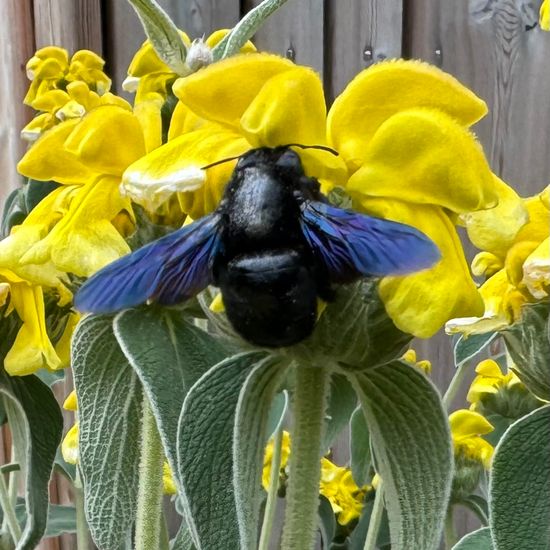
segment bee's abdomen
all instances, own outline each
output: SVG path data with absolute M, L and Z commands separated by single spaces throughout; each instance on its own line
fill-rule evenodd
M 307 263 L 298 250 L 282 249 L 238 256 L 220 269 L 219 282 L 228 318 L 238 333 L 247 340 L 259 346 L 272 347 L 288 346 L 298 342 L 310 335 L 313 330 L 316 318 L 317 298 L 316 284 Z

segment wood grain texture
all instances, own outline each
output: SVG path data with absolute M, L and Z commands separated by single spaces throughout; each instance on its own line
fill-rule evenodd
M 324 68 L 324 42 L 325 38 L 324 29 L 324 3 L 320 0 L 290 0 L 269 18 L 267 22 L 258 32 L 253 40 L 258 49 L 278 53 L 296 61 L 297 63 L 311 66 L 322 75 Z M 243 5 L 245 13 L 261 2 L 257 0 L 245 0 Z
M 31 110 L 23 106 L 22 101 L 26 93 L 28 82 L 25 72 L 25 64 L 27 60 L 34 53 L 34 33 L 32 21 L 32 4 L 30 0 L 1 0 L 0 5 L 0 49 L 3 53 L 3 61 L 0 65 L 0 170 L 2 176 L 0 183 L 0 208 L 11 190 L 15 189 L 19 184 L 21 180 L 16 171 L 16 163 L 26 149 L 24 142 L 20 139 L 20 130 L 31 118 Z
M 37 48 L 49 45 L 57 45 L 65 47 L 71 54 L 78 49 L 89 49 L 101 55 L 102 51 L 101 18 L 100 0 L 34 0 L 34 9 L 36 44 Z
M 402 48 L 402 32 L 403 4 L 402 0 L 349 0 L 343 2 L 327 1 L 325 18 L 326 22 L 325 61 L 327 95 L 332 99 L 341 92 L 354 75 L 375 62 L 390 58 L 400 57 Z

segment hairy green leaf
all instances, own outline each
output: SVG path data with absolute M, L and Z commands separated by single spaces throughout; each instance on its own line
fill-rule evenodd
M 248 12 L 222 41 L 213 48 L 213 56 L 214 60 L 224 59 L 239 52 L 246 42 L 250 40 L 271 14 L 283 5 L 288 0 L 264 0 L 260 4 Z
M 330 392 L 326 414 L 326 423 L 323 441 L 323 449 L 328 449 L 339 434 L 348 425 L 351 416 L 357 405 L 357 397 L 353 388 L 345 376 L 338 374 L 333 374 L 331 378 Z
M 240 543 L 238 523 L 233 486 L 233 447 L 235 416 L 241 390 L 250 373 L 254 371 L 258 364 L 266 359 L 265 352 L 247 352 L 229 358 L 215 366 L 199 379 L 190 390 L 184 402 L 178 426 L 178 462 L 179 476 L 183 486 L 182 502 L 186 510 L 188 526 L 198 550 L 215 550 L 238 549 Z
M 493 550 L 493 546 L 490 529 L 488 527 L 484 527 L 465 536 L 454 546 L 452 550 Z
M 360 406 L 354 412 L 350 420 L 350 457 L 352 476 L 355 482 L 358 486 L 362 486 L 366 484 L 370 481 L 369 472 L 372 463 L 370 447 L 370 437 L 368 427 L 363 411 Z
M 182 404 L 191 386 L 210 368 L 227 356 L 227 350 L 214 338 L 188 321 L 181 310 L 147 306 L 122 312 L 115 318 L 114 329 L 117 340 L 127 359 L 141 381 L 155 416 L 165 451 L 173 472 L 177 472 L 177 442 L 178 422 Z
M 377 467 L 384 482 L 384 496 L 390 527 L 392 546 L 395 550 L 433 550 L 438 544 L 451 487 L 453 463 L 450 435 L 447 419 L 437 390 L 425 376 L 409 365 L 397 361 L 390 364 L 366 370 L 351 377 L 359 397 L 368 425 Z
M 275 395 L 272 401 L 266 423 L 265 434 L 265 441 L 268 441 L 274 434 L 284 421 L 288 406 L 289 401 L 288 392 L 285 390 Z
M 17 546 L 18 550 L 34 549 L 46 531 L 48 508 L 48 488 L 57 448 L 61 441 L 63 425 L 62 415 L 58 404 L 50 388 L 33 375 L 22 377 L 10 377 L 0 366 L 0 393 L 4 398 L 4 405 L 8 418 L 16 452 L 15 460 L 19 463 L 25 482 L 25 504 L 26 520 L 21 539 Z
M 528 550 L 548 548 L 550 537 L 550 442 L 550 404 L 533 412 L 514 423 L 505 433 L 496 449 L 493 461 L 490 483 L 490 523 L 496 550 Z
M 189 72 L 185 62 L 187 52 L 187 48 L 174 23 L 166 13 L 155 0 L 128 0 L 136 12 L 142 24 L 146 34 L 160 59 L 178 75 L 184 75 Z
M 111 316 L 87 316 L 77 326 L 73 338 L 72 364 L 79 407 L 79 457 L 85 492 L 86 515 L 93 539 L 100 549 L 115 550 L 122 546 L 134 521 L 137 503 L 142 391 L 139 380 L 120 348 L 113 332 Z
M 466 338 L 464 335 L 460 335 L 457 340 L 454 347 L 454 357 L 455 365 L 457 368 L 467 361 L 473 358 L 484 349 L 497 337 L 498 333 L 493 333 L 477 334 L 471 335 Z
M 233 482 L 238 523 L 240 535 L 240 545 L 243 550 L 256 550 L 257 546 L 258 526 L 260 518 L 260 507 L 263 495 L 261 484 L 264 451 L 266 442 L 265 433 L 271 403 L 285 373 L 285 365 L 272 358 L 266 358 L 255 366 L 246 379 L 240 392 L 235 415 L 233 447 Z

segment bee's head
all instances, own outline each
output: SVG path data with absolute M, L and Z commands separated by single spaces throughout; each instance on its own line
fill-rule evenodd
M 236 166 L 237 170 L 244 170 L 248 168 L 261 166 L 290 172 L 299 176 L 303 175 L 303 170 L 300 158 L 297 153 L 287 146 L 281 146 L 273 148 L 264 147 L 251 150 L 241 156 Z

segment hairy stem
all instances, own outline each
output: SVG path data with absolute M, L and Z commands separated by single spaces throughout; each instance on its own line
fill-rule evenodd
M 291 434 L 292 438 L 289 470 L 289 484 L 283 530 L 282 550 L 310 550 L 314 547 L 317 524 L 317 514 L 319 501 L 320 459 L 322 455 L 322 439 L 327 395 L 330 379 L 329 371 L 325 368 L 297 365 L 293 399 L 293 428 Z
M 157 426 L 156 421 L 146 396 L 144 396 L 143 407 L 141 453 L 136 526 L 135 550 L 149 550 L 159 548 L 160 541 L 161 521 L 160 523 L 163 488 L 163 465 L 164 455 L 161 441 Z
M 85 510 L 84 495 L 79 468 L 77 465 L 76 476 L 74 483 L 74 492 L 76 515 L 76 526 L 77 546 L 78 550 L 89 550 L 90 546 L 90 535 L 88 526 L 85 515 Z
M 376 489 L 375 498 L 369 524 L 364 546 L 364 550 L 375 550 L 379 531 L 383 514 L 384 507 L 383 488 L 383 483 L 381 479 Z
M 453 508 L 450 504 L 446 515 L 444 527 L 444 532 L 445 548 L 449 550 L 458 542 L 458 537 L 456 533 L 454 522 Z
M 445 409 L 448 411 L 457 393 L 461 386 L 469 367 L 468 360 L 462 364 L 456 369 L 452 379 L 442 399 Z

